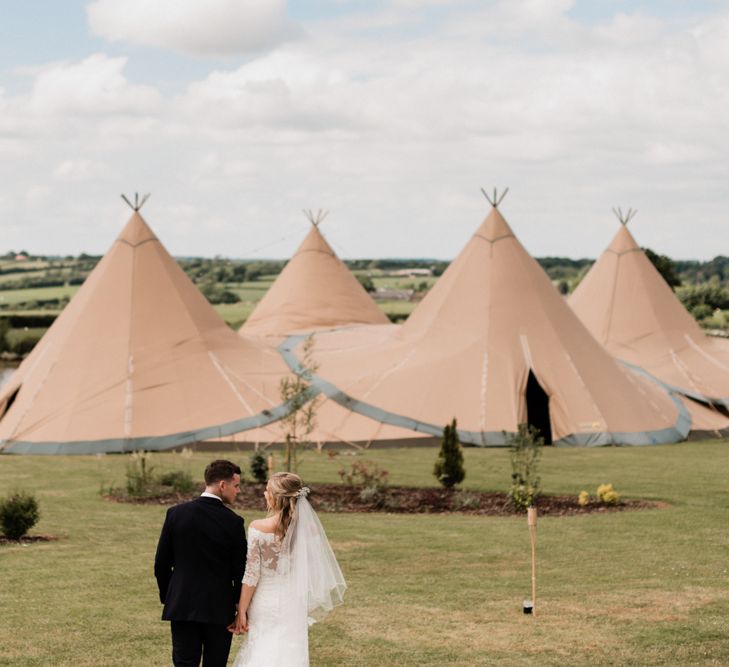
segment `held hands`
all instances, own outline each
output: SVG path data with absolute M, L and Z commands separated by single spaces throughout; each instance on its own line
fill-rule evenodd
M 247 612 L 245 611 L 239 611 L 233 623 L 230 624 L 227 629 L 233 634 L 238 635 L 248 631 L 249 627 L 248 626 Z

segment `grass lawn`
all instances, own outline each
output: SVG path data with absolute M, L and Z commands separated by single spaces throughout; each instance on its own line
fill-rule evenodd
M 530 592 L 529 541 L 525 518 L 485 518 L 451 515 L 323 514 L 322 518 L 350 587 L 344 605 L 310 631 L 312 665 L 729 665 L 729 503 L 729 442 L 710 441 L 661 447 L 545 450 L 541 468 L 543 484 L 548 492 L 574 494 L 609 481 L 625 496 L 667 500 L 668 509 L 539 519 L 538 616 L 522 616 L 520 603 Z M 168 626 L 162 622 L 151 566 L 165 508 L 113 504 L 100 498 L 100 487 L 124 484 L 125 457 L 0 457 L 0 494 L 15 488 L 34 489 L 41 503 L 42 520 L 33 532 L 61 537 L 52 543 L 0 547 L 0 664 L 18 666 L 153 666 L 170 664 Z M 390 471 L 392 484 L 431 485 L 435 449 L 374 450 L 359 457 L 378 462 Z M 504 490 L 509 478 L 508 457 L 505 451 L 466 449 L 466 488 Z M 334 458 L 307 452 L 299 470 L 308 483 L 338 480 L 337 470 L 356 459 L 343 453 Z M 210 455 L 196 454 L 189 462 L 174 453 L 153 456 L 158 470 L 190 465 L 198 477 Z M 262 515 L 260 508 L 241 511 L 248 522 Z M 248 454 L 227 455 L 245 464 Z

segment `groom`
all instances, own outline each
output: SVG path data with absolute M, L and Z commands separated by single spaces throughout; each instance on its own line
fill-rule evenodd
M 225 667 L 230 650 L 232 636 L 226 627 L 233 622 L 245 567 L 246 545 L 243 519 L 229 508 L 239 493 L 241 469 L 229 460 L 217 460 L 210 463 L 205 470 L 206 489 L 199 498 L 170 508 L 167 513 L 158 543 L 154 569 L 159 588 L 160 600 L 164 606 L 162 619 L 171 621 L 173 663 L 175 667 L 198 667 L 202 656 L 204 667 Z

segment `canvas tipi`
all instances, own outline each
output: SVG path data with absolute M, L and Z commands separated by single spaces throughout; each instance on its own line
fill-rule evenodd
M 294 255 L 274 282 L 240 330 L 242 334 L 258 336 L 281 336 L 297 332 L 336 327 L 353 324 L 386 324 L 390 322 L 353 275 L 334 252 L 321 233 L 319 227 L 325 216 L 321 211 L 316 215 L 309 213 L 311 229 Z
M 569 304 L 591 333 L 617 358 L 641 368 L 682 394 L 698 402 L 715 407 L 713 417 L 708 412 L 701 418 L 719 428 L 729 427 L 729 419 L 720 411 L 729 407 L 729 342 L 708 337 L 680 302 L 676 295 L 638 245 L 627 227 L 630 218 L 617 211 L 621 224 L 612 241 L 569 298 Z
M 68 305 L 0 393 L 0 451 L 22 453 L 89 453 L 168 448 L 261 426 L 279 418 L 285 411 L 278 398 L 279 380 L 290 372 L 274 349 L 238 335 L 224 323 L 162 245 L 136 209 L 115 242 Z
M 689 430 L 689 418 L 683 405 L 647 376 L 629 371 L 613 359 L 593 338 L 563 300 L 539 265 L 526 252 L 495 205 L 474 236 L 401 328 L 363 327 L 314 335 L 319 387 L 343 406 L 384 422 L 436 435 L 455 415 L 462 441 L 482 445 L 504 445 L 506 432 L 515 432 L 519 423 L 528 421 L 539 427 L 548 439 L 559 445 L 647 444 L 682 440 Z

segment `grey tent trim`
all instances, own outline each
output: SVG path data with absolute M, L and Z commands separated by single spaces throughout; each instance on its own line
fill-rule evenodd
M 634 371 L 648 378 L 663 387 L 672 394 L 679 394 L 710 406 L 713 405 L 718 405 L 729 408 L 729 397 L 726 398 L 712 397 L 664 382 L 641 367 L 625 360 L 619 359 L 622 364 Z
M 23 441 L 8 440 L 0 443 L 0 452 L 16 454 L 60 455 L 71 454 L 120 453 L 139 450 L 160 451 L 197 442 L 230 435 L 276 422 L 288 414 L 291 408 L 287 402 L 251 416 L 222 424 L 168 435 L 127 438 L 116 438 L 96 440 L 45 442 Z
M 672 427 L 644 432 L 600 432 L 571 434 L 553 443 L 554 446 L 584 446 L 629 445 L 633 446 L 674 443 L 686 439 L 691 427 L 691 417 L 686 407 L 672 392 L 668 390 L 669 395 L 674 403 L 678 412 L 676 423 Z M 317 393 L 322 393 L 343 407 L 380 422 L 440 437 L 443 431 L 443 427 L 413 419 L 405 416 L 390 412 L 350 396 L 319 376 L 312 374 L 310 381 L 312 387 Z M 507 446 L 509 437 L 513 433 L 466 431 L 459 428 L 458 435 L 462 443 L 480 446 Z M 291 370 L 297 374 L 305 371 L 293 350 L 311 334 L 299 334 L 287 337 L 278 347 L 279 352 Z M 635 368 L 653 382 L 657 380 L 641 369 Z M 665 389 L 664 385 L 658 381 L 659 386 Z

